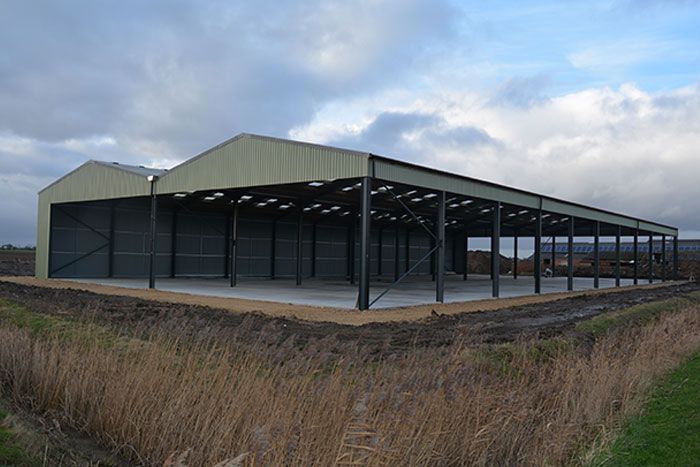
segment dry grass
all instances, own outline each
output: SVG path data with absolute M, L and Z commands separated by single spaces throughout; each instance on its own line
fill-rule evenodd
M 609 333 L 584 349 L 555 343 L 527 342 L 507 346 L 508 350 L 458 345 L 439 351 L 420 351 L 378 362 L 357 355 L 340 361 L 328 358 L 323 348 L 238 348 L 207 343 L 188 345 L 162 337 L 106 344 L 104 338 L 80 339 L 35 335 L 8 323 L 0 327 L 0 380 L 4 393 L 20 404 L 81 429 L 135 461 L 150 465 L 210 465 L 234 458 L 247 465 L 560 465 L 576 461 L 584 446 L 640 403 L 642 395 L 653 379 L 678 364 L 700 346 L 700 309 L 694 305 L 679 311 L 664 314 L 647 325 Z

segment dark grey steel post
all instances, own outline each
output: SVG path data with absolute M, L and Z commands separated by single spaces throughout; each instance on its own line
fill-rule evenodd
M 239 208 L 236 204 L 234 208 L 231 220 L 230 235 L 230 256 L 229 260 L 230 262 L 229 271 L 230 287 L 236 286 L 237 282 L 237 238 L 238 228 Z
M 674 235 L 673 240 L 673 267 L 672 278 L 674 281 L 679 279 L 678 273 L 679 271 L 679 266 L 678 243 L 678 237 Z
M 516 232 L 514 235 L 514 247 L 513 268 L 513 278 L 517 280 L 518 274 L 518 236 Z
M 229 278 L 230 258 L 230 240 L 231 231 L 231 214 L 227 214 L 225 222 L 226 223 L 224 240 L 225 244 L 224 259 L 224 278 Z M 173 220 L 173 233 L 175 229 L 175 223 Z M 175 218 L 175 214 L 173 212 L 173 219 Z
M 567 258 L 567 291 L 573 291 L 574 281 L 574 256 L 573 247 L 575 227 L 575 221 L 573 216 L 570 216 L 568 223 L 568 245 L 567 249 L 568 253 Z
M 600 222 L 595 220 L 594 229 L 594 245 L 593 260 L 594 288 L 599 288 L 600 270 Z
M 400 253 L 400 226 L 398 218 L 396 221 L 394 241 L 394 281 L 398 280 L 400 275 L 399 271 L 400 263 L 399 257 Z
M 653 283 L 653 251 L 654 253 L 653 244 L 653 234 L 649 234 L 648 251 L 648 280 L 650 284 Z
M 492 262 L 491 266 L 492 276 L 492 296 L 495 298 L 499 297 L 500 262 L 500 234 L 501 212 L 501 203 L 497 201 L 493 211 L 492 227 L 491 250 L 491 256 Z
M 170 277 L 175 279 L 177 268 L 176 270 L 177 262 L 177 232 L 178 210 L 174 209 L 172 214 L 171 237 L 171 243 L 170 266 Z
M 150 176 L 149 181 L 151 182 L 150 193 L 151 198 L 150 217 L 149 255 L 149 289 L 155 289 L 155 270 L 156 248 L 157 222 L 157 199 L 156 190 L 157 176 Z
M 555 235 L 552 235 L 552 241 L 551 245 L 552 249 L 551 254 L 551 264 L 550 264 L 552 272 L 552 276 L 553 278 L 556 274 L 556 239 Z
M 620 279 L 621 275 L 621 226 L 617 226 L 617 229 L 615 239 L 615 286 L 619 287 L 621 283 Z
M 113 277 L 114 273 L 114 257 L 115 235 L 115 210 L 114 201 L 110 205 L 110 230 L 109 235 L 108 258 L 108 277 Z
M 383 229 L 379 228 L 381 229 L 378 229 L 378 243 L 377 270 L 377 275 L 380 276 L 382 275 L 383 249 Z
M 312 229 L 311 252 L 311 277 L 316 277 L 316 255 L 317 225 L 315 221 L 312 225 Z
M 274 281 L 276 274 L 276 254 L 277 232 L 277 219 L 273 219 L 272 223 L 271 240 L 271 247 L 270 270 L 270 276 Z
M 436 253 L 435 249 L 437 245 L 436 239 L 431 236 L 430 239 L 430 249 L 432 252 L 430 255 L 430 260 L 429 264 L 431 275 L 431 279 L 434 283 L 436 279 Z
M 633 281 L 634 285 L 638 285 L 638 267 L 639 255 L 638 235 L 639 233 L 637 228 L 635 230 L 633 241 Z
M 469 263 L 468 259 L 469 247 L 468 248 L 469 241 L 469 237 L 467 232 L 465 230 L 464 243 L 464 265 L 463 280 L 467 281 L 468 275 L 468 271 Z
M 666 237 L 665 233 L 662 237 L 661 255 L 662 269 L 661 276 L 662 282 L 665 282 L 667 277 L 666 272 L 667 274 L 666 265 Z
M 405 241 L 405 271 L 403 272 L 408 272 L 410 268 L 410 230 L 407 226 L 406 228 Z
M 369 306 L 370 278 L 370 247 L 371 193 L 371 177 L 363 177 L 361 185 L 361 206 L 360 229 L 360 268 L 358 306 L 360 310 L 366 310 Z
M 353 219 L 349 228 L 348 233 L 348 250 L 347 254 L 348 260 L 348 272 L 350 284 L 355 285 L 355 243 L 356 225 L 357 219 L 355 213 L 352 213 Z
M 436 302 L 444 302 L 444 284 L 445 262 L 445 199 L 446 195 L 444 191 L 441 191 L 438 195 L 437 217 L 436 230 L 437 244 L 435 268 L 436 282 Z
M 533 271 L 535 286 L 535 293 L 537 294 L 541 293 L 542 259 L 541 254 L 542 232 L 542 214 L 541 210 L 538 210 L 536 216 L 534 246 L 534 267 Z
M 303 211 L 300 211 L 298 215 L 297 226 L 296 251 L 296 272 L 295 277 L 297 286 L 301 285 L 302 281 L 302 274 L 303 252 Z

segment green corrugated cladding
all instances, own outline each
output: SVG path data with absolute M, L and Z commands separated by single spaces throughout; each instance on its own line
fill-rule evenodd
M 219 189 L 317 181 L 361 177 L 367 175 L 368 154 L 276 139 L 244 134 L 212 149 L 174 168 L 159 180 L 157 189 L 159 193 L 173 193 L 183 191 L 214 190 Z
M 150 184 L 146 178 L 114 167 L 89 161 L 78 168 L 44 189 L 39 193 L 38 206 L 36 257 L 36 276 L 43 279 L 48 276 L 49 258 L 50 205 L 59 203 L 143 196 L 150 194 Z

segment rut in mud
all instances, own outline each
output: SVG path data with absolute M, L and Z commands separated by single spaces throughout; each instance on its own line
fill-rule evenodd
M 269 345 L 279 345 L 287 341 L 298 347 L 322 341 L 338 353 L 349 347 L 361 347 L 372 353 L 391 354 L 408 349 L 446 346 L 458 339 L 465 339 L 469 341 L 494 343 L 510 341 L 523 337 L 548 337 L 562 333 L 571 328 L 578 322 L 600 314 L 642 303 L 660 300 L 700 289 L 697 284 L 684 283 L 646 289 L 621 290 L 600 295 L 583 295 L 548 302 L 501 309 L 495 311 L 473 312 L 451 315 L 438 315 L 419 321 L 376 323 L 355 326 L 326 322 L 313 322 L 271 317 L 257 313 L 236 313 L 202 306 L 167 303 L 67 289 L 53 289 L 0 282 L 0 297 L 38 312 L 70 319 L 106 323 L 118 329 L 143 334 L 156 330 L 177 336 L 185 336 Z

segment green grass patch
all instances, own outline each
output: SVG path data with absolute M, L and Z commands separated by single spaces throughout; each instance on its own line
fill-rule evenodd
M 0 467 L 7 466 L 28 466 L 37 465 L 28 455 L 24 449 L 19 444 L 16 440 L 16 437 L 9 425 L 6 423 L 7 413 L 0 409 Z
M 621 434 L 613 443 L 608 451 L 599 455 L 592 464 L 598 466 L 700 466 L 700 352 L 669 375 L 657 388 L 641 413 L 630 420 Z
M 698 304 L 700 301 L 700 292 L 692 292 L 692 293 L 678 297 L 656 302 L 646 303 L 615 311 L 602 314 L 588 320 L 580 322 L 575 326 L 577 331 L 597 337 L 622 327 L 645 324 L 663 313 L 677 311 L 686 307 Z

